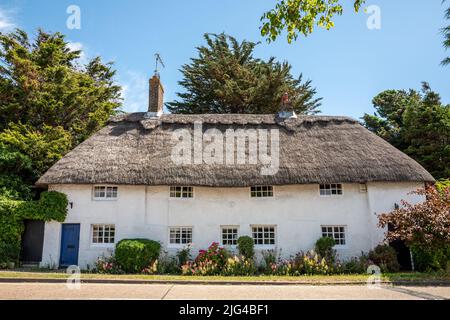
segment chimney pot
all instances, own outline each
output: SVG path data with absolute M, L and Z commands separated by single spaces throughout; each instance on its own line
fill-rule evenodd
M 162 114 L 163 112 L 163 105 L 164 101 L 163 99 L 164 93 L 164 89 L 161 83 L 159 76 L 155 74 L 149 81 L 149 103 L 148 112 L 154 114 L 158 116 Z
M 285 92 L 282 96 L 280 108 L 280 110 L 278 113 L 278 117 L 281 118 L 297 118 L 297 116 L 289 99 L 289 96 L 287 92 Z

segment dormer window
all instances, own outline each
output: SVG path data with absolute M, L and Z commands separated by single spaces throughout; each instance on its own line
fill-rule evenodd
M 342 195 L 343 193 L 343 191 L 342 184 L 338 183 L 333 183 L 331 184 L 320 184 L 319 187 L 320 195 L 323 196 L 331 196 Z
M 193 187 L 191 186 L 171 186 L 170 189 L 170 197 L 173 198 L 193 198 Z
M 93 191 L 93 196 L 94 200 L 112 200 L 117 199 L 118 193 L 118 187 L 116 186 L 112 186 L 102 185 L 100 186 L 94 186 Z
M 250 191 L 251 195 L 251 197 L 261 198 L 264 197 L 273 197 L 273 186 L 269 185 L 265 185 L 261 186 L 252 186 Z

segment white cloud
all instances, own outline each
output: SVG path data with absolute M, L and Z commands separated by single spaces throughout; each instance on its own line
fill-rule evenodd
M 78 59 L 79 63 L 83 65 L 85 65 L 88 61 L 87 53 L 87 48 L 80 42 L 73 42 L 69 41 L 67 45 L 70 50 L 72 51 L 76 51 L 80 50 L 81 51 L 80 56 Z
M 14 11 L 12 10 L 7 10 L 3 8 L 0 8 L 0 31 L 3 32 L 7 32 L 17 27 L 14 21 L 13 20 L 13 16 L 12 18 Z
M 128 71 L 119 77 L 119 82 L 122 86 L 123 107 L 123 111 L 128 112 L 147 111 L 148 93 L 148 79 L 146 75 L 138 72 Z

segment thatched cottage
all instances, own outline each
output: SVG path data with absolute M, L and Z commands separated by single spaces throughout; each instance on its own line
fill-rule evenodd
M 105 127 L 75 148 L 46 172 L 36 184 L 67 194 L 70 204 L 65 223 L 46 222 L 41 265 L 58 264 L 62 266 L 77 264 L 84 268 L 93 264 L 97 257 L 110 254 L 118 240 L 125 238 L 147 238 L 160 241 L 165 249 L 173 253 L 190 244 L 194 253 L 215 241 L 234 249 L 238 237 L 244 235 L 253 236 L 256 250 L 276 249 L 287 255 L 313 248 L 315 241 L 323 235 L 335 238 L 337 252 L 343 258 L 359 255 L 363 251 L 368 251 L 383 240 L 384 230 L 378 229 L 376 214 L 392 210 L 402 199 L 417 201 L 421 199 L 408 193 L 435 179 L 415 161 L 363 127 L 355 120 L 345 117 L 296 115 L 287 109 L 277 115 L 223 114 L 189 115 L 163 114 L 163 90 L 158 77 L 154 76 L 150 81 L 149 112 L 125 114 L 112 118 Z M 252 141 L 258 141 L 258 153 L 250 148 Z M 239 143 L 239 134 L 247 135 Z M 179 148 L 183 139 L 185 150 Z M 267 155 L 260 157 L 262 148 Z M 207 145 L 214 141 L 214 149 Z M 174 157 L 174 152 L 179 154 L 181 158 Z

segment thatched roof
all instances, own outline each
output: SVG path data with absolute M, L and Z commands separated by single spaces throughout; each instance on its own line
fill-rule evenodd
M 273 115 L 228 114 L 188 115 L 165 114 L 158 118 L 148 118 L 145 113 L 131 113 L 112 118 L 105 127 L 75 148 L 48 170 L 38 181 L 37 185 L 60 184 L 93 184 L 100 183 L 146 185 L 188 185 L 233 187 L 270 184 L 274 185 L 341 182 L 400 181 L 434 181 L 433 177 L 420 165 L 412 159 L 360 125 L 357 121 L 346 117 L 324 116 L 299 116 L 295 119 L 281 119 Z M 260 165 L 242 164 L 231 165 L 221 164 L 209 165 L 205 164 L 177 165 L 171 160 L 171 151 L 175 143 L 172 139 L 172 133 L 175 129 L 184 128 L 193 131 L 193 121 L 202 121 L 203 129 L 216 128 L 224 132 L 228 128 L 238 129 L 261 128 L 271 129 L 278 128 L 280 137 L 279 171 L 274 175 L 261 175 Z

